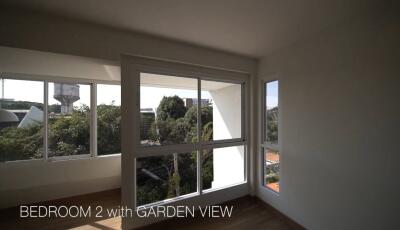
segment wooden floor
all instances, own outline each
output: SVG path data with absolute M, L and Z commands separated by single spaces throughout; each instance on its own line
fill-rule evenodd
M 176 218 L 170 219 L 148 226 L 140 228 L 141 230 L 164 229 L 162 230 L 173 229 L 204 229 L 208 230 L 213 229 L 246 229 L 255 230 L 259 229 L 276 230 L 303 229 L 303 228 L 258 199 L 250 197 L 243 197 L 223 204 L 225 205 L 233 205 L 233 212 L 231 218 L 203 218 L 199 217 L 193 218 Z M 105 230 L 120 229 L 121 221 L 121 217 L 109 218 L 94 218 L 95 210 L 92 210 L 92 218 L 19 218 L 19 208 L 11 208 L 9 209 L 0 210 L 0 229 L 100 229 Z M 62 205 L 69 206 L 73 205 L 86 207 L 90 206 L 93 207 L 100 205 L 106 209 L 117 208 L 120 204 L 120 190 L 113 190 L 85 195 L 41 203 L 39 205 L 54 205 L 58 206 Z

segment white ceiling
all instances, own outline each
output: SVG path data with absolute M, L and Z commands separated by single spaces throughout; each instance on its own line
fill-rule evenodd
M 362 13 L 370 7 L 372 0 L 113 0 L 84 0 L 80 1 L 62 0 L 1 0 L 5 4 L 40 11 L 62 16 L 134 31 L 141 32 L 190 43 L 245 55 L 255 57 L 261 57 L 274 50 L 315 33 L 326 27 L 340 23 Z

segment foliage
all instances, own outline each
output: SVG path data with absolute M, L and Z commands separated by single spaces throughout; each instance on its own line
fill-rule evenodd
M 273 143 L 277 143 L 278 141 L 278 107 L 275 107 L 267 111 L 267 134 L 267 142 Z
M 213 175 L 213 152 L 208 150 L 207 150 L 203 152 L 202 158 L 202 162 L 203 176 L 202 181 L 203 185 L 203 189 L 208 189 L 212 187 Z
M 185 114 L 187 109 L 184 104 L 184 101 L 179 97 L 175 95 L 176 96 L 168 97 L 163 97 L 157 109 L 157 121 L 162 120 L 167 120 L 168 118 L 177 119 L 183 117 L 184 117 Z
M 207 105 L 201 107 L 201 123 L 203 124 L 202 133 L 202 139 L 203 141 L 212 140 L 212 121 L 213 113 L 212 106 Z M 185 121 L 189 125 L 190 129 L 187 134 L 187 140 L 191 142 L 197 142 L 197 106 L 193 106 L 189 108 L 184 117 Z M 210 130 L 211 127 L 211 132 Z
M 48 141 L 49 151 L 49 156 L 62 156 L 71 155 L 86 154 L 90 154 L 90 125 L 89 121 L 90 117 L 90 112 L 88 107 L 84 105 L 80 106 L 82 107 L 75 108 L 72 114 L 63 114 L 52 117 L 49 118 L 49 137 Z
M 194 126 L 194 128 L 197 124 L 197 106 L 191 106 L 187 111 L 184 117 L 185 121 L 191 126 Z M 213 112 L 213 110 L 211 106 L 207 105 L 201 107 L 201 120 L 202 124 L 206 124 L 210 122 L 212 122 Z
M 119 153 L 121 153 L 121 128 L 120 124 L 121 120 L 121 112 L 120 107 L 113 104 L 109 105 L 102 104 L 102 105 L 97 106 L 97 121 L 98 143 L 98 154 L 101 155 Z
M 197 191 L 196 190 L 197 179 L 196 160 L 197 151 L 187 154 L 174 154 L 166 156 L 156 157 L 157 161 L 151 157 L 144 158 L 140 161 L 142 169 L 145 169 L 144 172 L 138 172 L 138 204 L 144 204 Z M 157 115 L 151 129 L 150 141 L 158 142 L 162 145 L 195 142 L 197 141 L 197 106 L 193 106 L 189 108 L 184 107 L 183 100 L 176 96 L 171 97 L 163 97 L 157 110 Z M 203 106 L 201 113 L 202 122 L 206 122 L 204 127 L 202 136 L 203 140 L 212 140 L 212 106 Z M 202 163 L 204 172 L 203 183 L 210 187 L 213 179 L 212 157 L 212 153 L 206 153 Z M 156 180 L 151 176 L 146 174 L 146 169 L 163 179 Z M 151 196 L 154 186 L 155 181 L 157 181 L 157 187 L 159 190 L 155 196 Z M 174 160 L 178 162 L 179 167 L 175 169 Z M 164 195 L 160 198 L 159 193 Z
M 179 118 L 175 120 L 175 119 L 169 117 L 165 120 L 163 120 L 157 119 L 157 120 L 154 127 L 152 128 L 157 129 L 158 133 L 158 134 L 152 136 L 156 136 L 156 139 L 153 140 L 158 142 L 164 145 L 167 144 L 177 144 L 186 142 L 187 138 L 186 139 L 187 134 L 190 129 L 190 126 L 185 122 L 183 118 Z
M 279 180 L 279 163 L 273 163 L 275 164 L 271 164 L 265 167 L 266 180 L 266 184 L 271 183 L 278 182 Z
M 75 108 L 72 114 L 59 114 L 49 116 L 49 128 L 48 137 L 49 156 L 59 156 L 83 154 L 90 154 L 90 111 L 88 106 L 83 106 Z M 4 128 L 0 130 L 0 161 L 8 161 L 39 158 L 43 157 L 43 146 L 44 130 L 43 125 L 34 125 L 24 128 L 18 128 L 14 126 Z M 99 154 L 120 153 L 120 110 L 119 106 L 109 105 L 100 105 L 98 108 L 98 146 Z M 55 106 L 48 107 L 57 108 L 55 104 Z
M 42 125 L 33 125 L 29 127 L 19 129 L 15 127 L 10 127 L 4 128 L 0 130 L 0 161 L 9 161 L 31 159 L 41 158 L 43 155 L 43 142 L 44 130 Z

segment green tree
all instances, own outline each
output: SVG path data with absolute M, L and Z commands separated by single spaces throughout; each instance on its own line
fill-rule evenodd
M 121 119 L 121 111 L 120 106 L 116 106 L 113 102 L 111 105 L 107 105 L 103 104 L 97 106 L 97 115 L 98 123 L 97 121 L 98 143 L 98 154 L 101 155 L 117 153 L 121 153 L 121 125 L 120 127 Z
M 165 120 L 169 118 L 176 119 L 180 118 L 185 116 L 187 109 L 184 104 L 184 101 L 179 97 L 175 95 L 176 96 L 168 97 L 163 97 L 157 109 L 157 120 Z
M 267 111 L 267 134 L 267 141 L 273 143 L 277 143 L 278 141 L 278 107 L 275 107 L 268 110 Z
M 67 155 L 90 154 L 90 111 L 88 106 L 82 104 L 82 106 L 75 108 L 72 114 L 64 114 L 58 115 L 54 117 L 49 118 L 49 138 L 48 142 L 49 146 L 49 156 L 63 156 Z
M 0 161 L 11 161 L 18 160 L 35 159 L 43 157 L 43 142 L 44 130 L 42 125 L 35 124 L 25 128 L 10 127 L 4 128 L 0 130 Z

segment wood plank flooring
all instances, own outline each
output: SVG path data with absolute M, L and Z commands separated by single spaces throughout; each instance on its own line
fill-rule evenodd
M 234 206 L 231 218 L 203 218 L 198 215 L 194 218 L 174 218 L 144 227 L 139 229 L 146 230 L 161 229 L 165 230 L 170 229 L 205 229 L 209 230 L 213 229 L 254 230 L 260 229 L 275 230 L 295 230 L 303 228 L 268 205 L 256 198 L 247 196 L 223 204 Z M 95 218 L 93 214 L 91 218 L 19 218 L 19 207 L 0 210 L 0 229 L 80 229 L 100 229 L 105 230 L 120 229 L 121 221 L 121 217 L 109 218 Z M 53 201 L 43 202 L 37 205 L 59 205 L 71 206 L 73 205 L 87 207 L 90 205 L 93 207 L 100 205 L 106 209 L 117 208 L 120 204 L 120 190 L 112 190 L 84 195 L 82 195 Z

